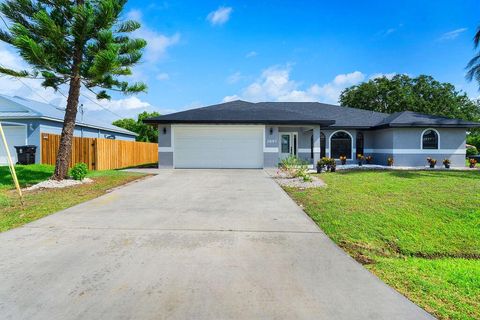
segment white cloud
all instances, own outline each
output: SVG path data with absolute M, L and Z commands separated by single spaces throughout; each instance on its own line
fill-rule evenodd
M 123 117 L 136 117 L 137 114 L 145 110 L 159 110 L 147 102 L 142 100 L 136 96 L 130 96 L 108 100 L 97 100 L 94 94 L 83 89 L 79 103 L 83 104 L 85 112 L 90 114 L 92 118 L 96 118 L 109 123 L 119 117 L 101 108 L 97 103 L 105 108 L 114 112 Z M 0 77 L 0 93 L 10 96 L 18 96 L 62 107 L 66 107 L 66 96 L 69 89 L 65 86 L 61 87 L 58 93 L 50 88 L 45 89 L 41 84 L 41 80 L 29 79 L 24 78 L 20 80 L 12 77 L 4 75 Z M 0 61 L 2 61 L 2 66 L 17 70 L 24 69 L 28 67 L 22 59 L 10 48 L 3 44 L 0 44 Z M 95 101 L 95 103 L 89 100 Z
M 313 84 L 302 89 L 299 82 L 290 79 L 290 74 L 291 70 L 290 66 L 273 66 L 264 70 L 258 79 L 242 90 L 240 94 L 231 95 L 224 97 L 223 102 L 241 99 L 254 102 L 263 101 L 319 101 L 329 103 L 337 103 L 341 91 L 347 87 L 357 84 L 365 79 L 365 75 L 358 71 L 346 74 L 338 74 L 332 81 L 322 85 L 317 84 Z
M 232 84 L 239 82 L 243 77 L 240 72 L 235 72 L 227 77 L 227 83 Z
M 231 7 L 221 7 L 216 10 L 209 13 L 207 17 L 207 20 L 213 25 L 222 25 L 228 21 L 233 10 Z
M 251 58 L 256 56 L 259 54 L 255 51 L 251 51 L 246 54 L 246 58 Z
M 441 35 L 438 39 L 440 41 L 444 41 L 453 40 L 457 38 L 460 34 L 468 30 L 467 28 L 459 28 L 445 33 Z
M 161 59 L 165 57 L 167 49 L 172 46 L 179 43 L 180 39 L 180 33 L 175 33 L 169 36 L 162 34 L 151 28 L 147 26 L 145 22 L 142 19 L 142 13 L 139 9 L 130 10 L 127 14 L 127 18 L 137 21 L 141 23 L 141 28 L 133 32 L 131 35 L 133 37 L 141 38 L 147 41 L 147 45 L 144 52 L 143 59 L 148 63 L 156 63 Z
M 232 101 L 239 100 L 242 98 L 237 95 L 231 95 L 229 96 L 225 96 L 222 100 L 222 102 L 228 102 Z
M 170 78 L 169 74 L 167 73 L 159 73 L 156 77 L 157 80 L 162 81 L 169 80 Z
M 392 79 L 398 73 L 375 73 L 369 76 L 370 81 L 371 80 L 379 78 L 386 77 L 388 79 Z
M 403 27 L 403 24 L 399 24 L 398 26 L 389 28 L 385 30 L 383 30 L 377 33 L 376 36 L 385 37 L 387 37 L 396 32 Z
M 141 11 L 137 9 L 131 9 L 127 14 L 128 19 L 129 19 L 137 21 L 141 21 L 143 16 Z
M 145 109 L 151 107 L 150 103 L 140 100 L 137 96 L 131 96 L 126 98 L 118 99 L 113 99 L 109 101 L 107 100 L 98 100 L 97 103 L 113 111 L 125 111 L 132 110 Z M 90 102 L 86 102 L 89 110 L 94 110 L 100 108 L 100 107 L 89 101 Z

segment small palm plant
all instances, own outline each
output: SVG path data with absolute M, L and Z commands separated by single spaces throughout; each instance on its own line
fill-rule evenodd
M 443 166 L 444 164 L 445 168 L 449 169 L 450 167 L 451 161 L 448 159 L 444 159 L 443 162 Z

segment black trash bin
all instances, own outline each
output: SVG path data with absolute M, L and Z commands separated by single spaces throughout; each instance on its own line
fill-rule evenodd
M 36 150 L 37 146 L 33 145 L 27 145 L 23 146 L 14 146 L 16 150 L 17 154 L 17 164 L 27 165 L 30 164 L 35 164 L 35 158 Z

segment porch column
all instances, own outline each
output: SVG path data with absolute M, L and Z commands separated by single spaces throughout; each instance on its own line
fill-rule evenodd
M 314 160 L 313 164 L 314 168 L 315 168 L 317 161 L 320 160 L 321 149 L 320 146 L 320 127 L 319 125 L 315 125 L 313 131 L 313 156 L 314 154 L 313 160 Z

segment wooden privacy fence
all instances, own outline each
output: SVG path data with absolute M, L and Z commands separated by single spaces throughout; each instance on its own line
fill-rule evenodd
M 86 163 L 90 170 L 102 170 L 123 168 L 158 162 L 158 145 L 153 143 L 93 138 L 89 138 L 73 137 L 72 152 L 70 166 L 80 162 Z M 60 135 L 41 133 L 41 163 L 54 165 L 58 151 L 60 139 Z

